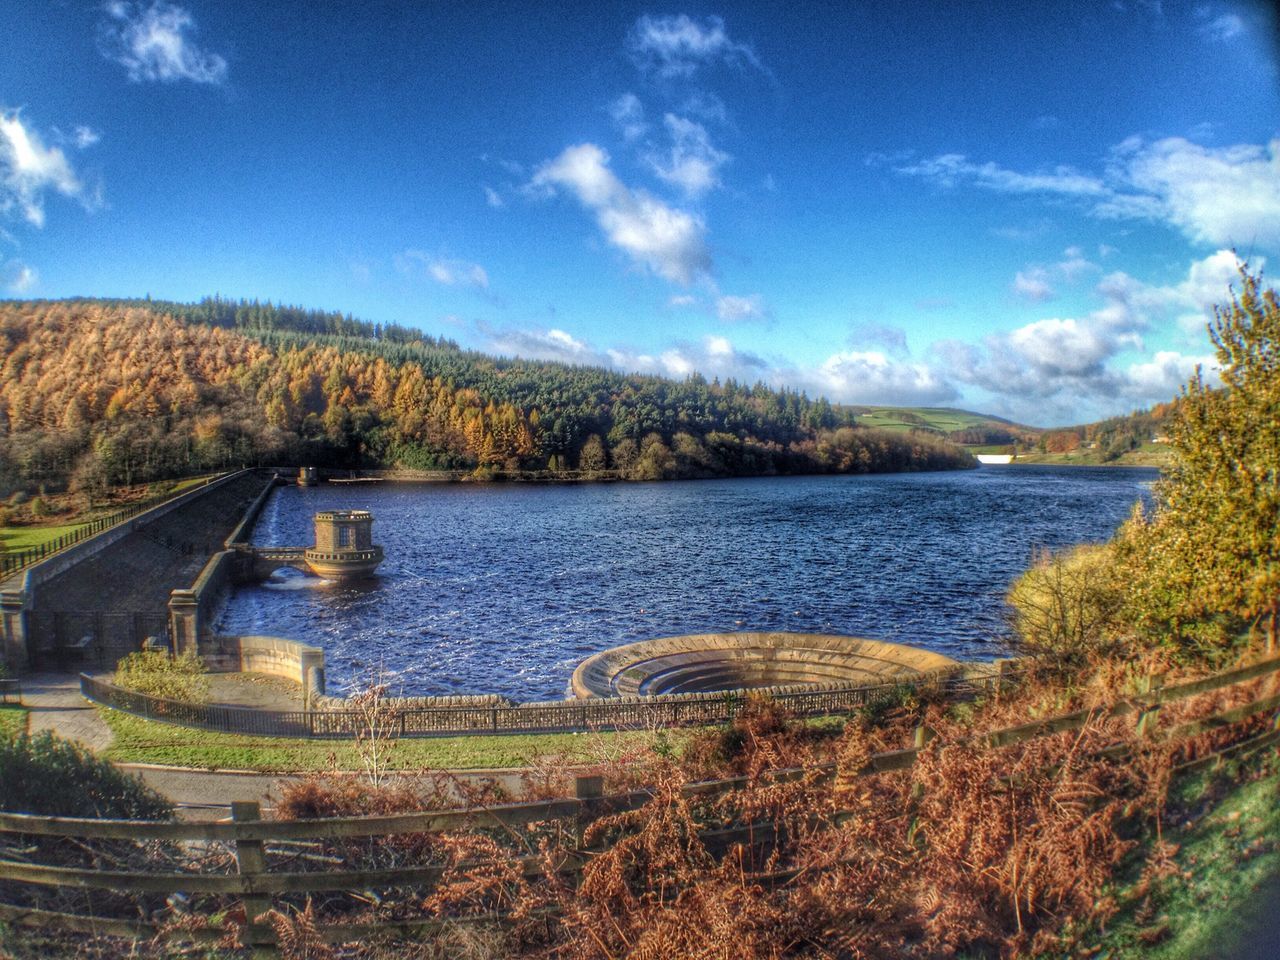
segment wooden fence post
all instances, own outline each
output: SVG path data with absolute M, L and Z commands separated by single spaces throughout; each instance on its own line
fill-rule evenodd
M 586 828 L 595 818 L 596 804 L 592 802 L 602 797 L 604 793 L 602 776 L 575 776 L 575 797 L 582 802 L 575 823 L 575 830 L 577 846 L 583 848 L 583 839 Z
M 269 896 L 246 894 L 243 898 L 246 919 L 245 936 L 254 958 L 275 956 L 275 950 L 269 946 L 271 942 L 269 928 L 255 923 L 255 918 L 268 911 L 272 904 Z M 263 841 L 236 838 L 235 843 L 235 855 L 238 874 L 251 878 L 267 871 Z M 233 801 L 231 805 L 232 821 L 237 822 L 253 822 L 262 819 L 258 801 Z
M 913 730 L 913 748 L 917 751 L 922 751 L 935 736 L 934 732 L 926 726 L 920 725 Z M 912 787 L 911 794 L 913 799 L 918 800 L 923 797 L 923 785 L 917 781 Z
M 1136 728 L 1136 734 L 1138 738 L 1143 739 L 1150 737 L 1154 731 L 1161 705 L 1155 702 L 1139 713 Z M 1164 680 L 1164 673 L 1152 673 L 1147 676 L 1143 685 L 1143 694 L 1151 694 L 1158 693 L 1163 686 Z

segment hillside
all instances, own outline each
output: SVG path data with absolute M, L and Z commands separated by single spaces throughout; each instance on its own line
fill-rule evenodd
M 953 468 L 971 463 L 965 453 L 930 432 L 873 430 L 859 423 L 858 410 L 759 385 L 625 375 L 603 369 L 488 357 L 402 327 L 368 324 L 340 314 L 208 298 L 199 304 L 95 300 L 0 302 L 0 492 L 69 487 L 92 495 L 109 485 L 135 483 L 234 465 L 300 462 L 351 467 L 395 465 L 421 469 L 468 469 L 486 475 L 515 470 L 606 472 L 634 479 Z

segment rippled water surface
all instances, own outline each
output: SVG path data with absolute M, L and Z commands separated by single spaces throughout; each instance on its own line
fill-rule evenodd
M 325 648 L 331 690 L 338 691 L 382 664 L 408 692 L 423 694 L 497 692 L 522 700 L 561 697 L 576 663 L 591 653 L 623 643 L 659 636 L 736 629 L 834 632 L 923 645 L 963 659 L 1000 655 L 1003 592 L 1037 549 L 1107 538 L 1156 478 L 1151 470 L 1026 466 L 931 474 L 745 479 L 649 484 L 551 485 L 329 485 L 313 488 L 282 487 L 273 494 L 254 531 L 255 544 L 310 545 L 314 512 L 334 508 L 368 508 L 375 515 L 374 538 L 387 553 L 375 579 L 345 587 L 283 571 L 265 585 L 237 589 L 221 617 L 222 631 L 285 635 Z

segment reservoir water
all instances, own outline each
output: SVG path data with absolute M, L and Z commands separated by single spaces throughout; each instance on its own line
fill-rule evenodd
M 397 689 L 412 694 L 501 693 L 519 701 L 562 697 L 577 662 L 607 647 L 648 638 L 704 631 L 777 630 L 843 633 L 925 646 L 962 659 L 987 659 L 1005 653 L 1003 592 L 1039 549 L 1107 539 L 1149 489 L 1157 472 L 1141 469 L 1024 466 L 941 473 L 745 479 L 637 484 L 556 485 L 414 484 L 287 486 L 274 492 L 253 532 L 254 544 L 305 545 L 312 543 L 312 515 L 323 509 L 362 508 L 374 512 L 374 540 L 385 547 L 386 559 L 373 580 L 354 585 L 331 584 L 286 569 L 262 585 L 236 589 L 217 624 L 224 633 L 284 635 L 325 649 L 331 693 L 343 690 L 381 668 Z

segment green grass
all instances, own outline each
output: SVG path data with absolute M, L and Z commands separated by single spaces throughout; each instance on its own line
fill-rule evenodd
M 324 771 L 333 768 L 361 770 L 360 755 L 350 740 L 316 740 L 249 736 L 209 732 L 154 722 L 106 708 L 98 708 L 116 737 L 104 756 L 115 762 L 153 763 L 211 769 L 239 769 L 266 772 Z M 410 738 L 399 740 L 392 752 L 389 765 L 398 769 L 444 768 L 455 769 L 527 766 L 544 757 L 556 756 L 570 763 L 591 763 L 651 739 L 653 734 L 643 732 Z M 686 734 L 675 732 L 667 735 L 676 747 Z
M 1104 461 L 1101 451 L 1082 448 L 1068 453 L 1019 453 L 1017 463 L 1067 465 L 1139 466 L 1162 467 L 1171 464 L 1173 457 L 1173 450 L 1166 444 L 1145 444 L 1139 449 L 1127 452 L 1114 460 Z
M 0 705 L 0 739 L 11 739 L 26 731 L 28 716 L 26 708 L 15 705 Z
M 986 427 L 1004 429 L 1014 425 L 993 417 L 968 411 L 927 407 L 868 407 L 859 414 L 858 421 L 860 425 L 893 431 L 903 431 L 928 427 L 945 432 L 965 429 Z M 923 423 L 913 420 L 918 417 Z
M 1113 891 L 1121 908 L 1103 932 L 1085 938 L 1086 951 L 1071 954 L 1114 960 L 1200 960 L 1252 955 L 1243 950 L 1251 927 L 1259 928 L 1272 918 L 1274 890 L 1280 874 L 1280 773 L 1273 768 L 1231 789 L 1223 788 L 1223 778 L 1199 777 L 1180 786 L 1174 793 L 1191 808 L 1186 822 L 1165 834 L 1165 839 L 1178 846 L 1169 871 L 1145 890 L 1138 886 L 1140 878 L 1138 857 Z M 1210 800 L 1197 799 L 1197 794 L 1210 796 Z
M 35 526 L 0 526 L 0 541 L 7 552 L 18 552 L 37 547 L 84 525 L 80 522 Z

